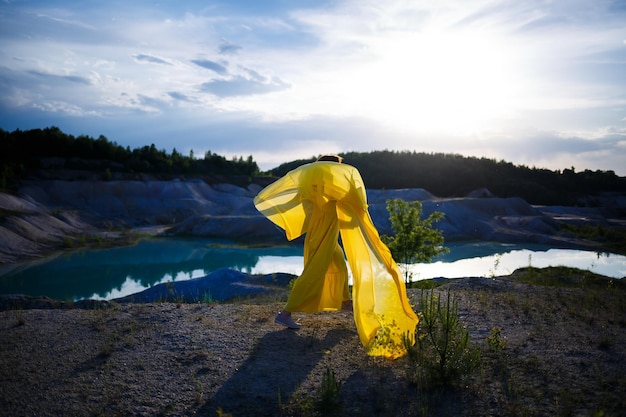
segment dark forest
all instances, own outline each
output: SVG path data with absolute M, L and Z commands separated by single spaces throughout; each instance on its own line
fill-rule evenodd
M 464 197 L 474 190 L 485 189 L 497 197 L 520 197 L 532 204 L 561 205 L 594 204 L 592 196 L 613 192 L 626 193 L 626 177 L 618 177 L 614 171 L 588 170 L 576 171 L 574 167 L 554 171 L 485 158 L 468 157 L 456 154 L 382 150 L 370 152 L 349 152 L 341 154 L 345 162 L 358 168 L 368 189 L 422 188 L 439 197 Z M 170 152 L 156 148 L 154 144 L 133 149 L 121 146 L 103 136 L 96 139 L 86 136 L 75 137 L 64 133 L 57 127 L 9 132 L 0 129 L 0 188 L 5 189 L 15 188 L 23 178 L 35 176 L 44 169 L 56 169 L 99 172 L 104 180 L 115 178 L 117 174 L 150 174 L 163 178 L 170 178 L 174 176 L 236 178 L 247 178 L 250 182 L 259 177 L 278 177 L 301 164 L 312 162 L 314 158 L 287 162 L 267 172 L 261 172 L 252 156 L 228 159 L 208 150 L 203 156 L 195 155 L 192 150 L 187 156 L 174 149 Z

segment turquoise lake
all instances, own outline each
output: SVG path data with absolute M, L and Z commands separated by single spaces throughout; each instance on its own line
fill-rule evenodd
M 229 268 L 256 274 L 283 272 L 299 275 L 303 269 L 302 247 L 298 245 L 260 248 L 251 248 L 223 241 L 202 239 L 156 238 L 141 241 L 136 246 L 98 250 L 88 250 L 70 253 L 26 263 L 0 266 L 0 294 L 24 294 L 36 296 L 47 296 L 61 300 L 98 299 L 113 299 L 141 291 L 159 283 L 202 277 L 220 268 Z M 521 267 L 569 266 L 587 270 L 610 277 L 621 278 L 626 276 L 626 256 L 567 249 L 557 249 L 539 245 L 523 245 L 486 242 L 449 243 L 450 253 L 439 257 L 429 264 L 416 264 L 411 266 L 414 280 L 438 277 L 453 278 L 475 276 L 492 277 L 506 275 Z

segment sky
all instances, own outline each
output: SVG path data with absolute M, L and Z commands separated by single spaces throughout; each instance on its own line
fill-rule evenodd
M 106 138 L 130 149 L 155 143 L 156 148 L 201 156 L 210 151 L 228 158 L 251 155 L 263 171 L 289 161 L 330 153 L 383 150 L 449 153 L 495 159 L 536 168 L 610 170 L 626 177 L 626 0 L 275 0 L 173 1 L 121 0 L 0 0 L 0 128 L 9 131 L 57 126 L 67 134 Z

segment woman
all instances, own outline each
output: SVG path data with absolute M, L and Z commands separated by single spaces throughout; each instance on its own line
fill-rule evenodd
M 290 328 L 297 329 L 301 326 L 293 321 L 291 312 L 301 312 L 336 311 L 342 309 L 352 309 L 360 340 L 370 355 L 394 358 L 406 354 L 405 337 L 413 344 L 418 319 L 408 302 L 405 285 L 398 267 L 389 250 L 382 242 L 368 212 L 365 188 L 360 174 L 356 168 L 342 163 L 342 158 L 336 155 L 324 155 L 315 162 L 298 167 L 261 191 L 253 201 L 259 211 L 284 230 L 288 239 L 292 240 L 304 234 L 304 271 L 296 280 L 286 305 L 276 317 L 275 322 Z M 346 257 L 353 276 L 353 305 L 350 300 Z M 338 242 L 340 236 L 345 255 Z

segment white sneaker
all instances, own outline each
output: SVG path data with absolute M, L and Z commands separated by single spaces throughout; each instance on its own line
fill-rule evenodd
M 298 329 L 302 326 L 293 320 L 291 316 L 286 316 L 281 312 L 279 312 L 276 317 L 274 321 L 278 324 L 282 325 L 291 329 Z

